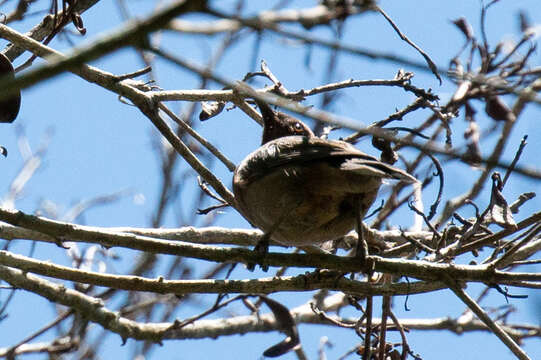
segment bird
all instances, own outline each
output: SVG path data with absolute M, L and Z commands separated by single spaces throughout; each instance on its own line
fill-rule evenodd
M 317 137 L 307 125 L 297 118 L 270 108 L 266 103 L 256 100 L 262 115 L 264 125 L 261 146 L 243 159 L 234 172 L 233 181 L 233 191 L 237 208 L 252 225 L 261 229 L 265 233 L 254 249 L 263 254 L 267 253 L 270 239 L 287 246 L 296 246 L 319 245 L 327 241 L 339 239 L 356 227 L 360 232 L 360 223 L 375 199 L 383 179 L 396 179 L 415 183 L 416 179 L 405 171 L 389 165 L 359 150 L 349 143 L 338 140 L 328 140 Z M 366 256 L 366 249 L 362 255 L 358 245 L 357 256 L 361 257 Z

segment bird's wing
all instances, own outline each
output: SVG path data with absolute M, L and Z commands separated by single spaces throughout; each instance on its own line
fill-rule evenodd
M 355 158 L 368 161 L 378 161 L 376 158 L 364 153 L 347 143 L 340 141 L 329 141 L 320 139 L 315 137 L 311 138 L 299 136 L 289 136 L 276 139 L 259 148 L 248 157 L 254 158 L 254 162 L 264 162 L 266 167 L 270 169 L 294 163 L 300 164 L 323 160 L 331 162 L 334 166 L 339 166 L 345 158 Z
M 329 141 L 320 139 L 297 136 L 287 136 L 272 141 L 259 148 L 247 157 L 239 166 L 237 172 L 248 182 L 252 179 L 260 177 L 278 168 L 290 165 L 302 165 L 320 161 L 324 161 L 344 171 L 349 171 L 384 178 L 400 179 L 415 182 L 415 178 L 403 171 L 379 161 L 374 157 L 364 153 L 347 143 L 339 141 Z
M 353 158 L 347 159 L 340 165 L 340 170 L 349 171 L 362 175 L 366 175 L 377 176 L 383 178 L 389 178 L 398 180 L 402 180 L 413 183 L 417 181 L 417 179 L 406 172 L 402 170 L 379 161 L 375 161 L 356 158 Z

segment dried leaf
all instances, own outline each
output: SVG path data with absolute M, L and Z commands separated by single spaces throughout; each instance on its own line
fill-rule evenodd
M 14 121 L 18 114 L 20 109 L 21 101 L 21 94 L 19 90 L 14 95 L 7 98 L 0 99 L 0 123 L 10 123 Z M 5 79 L 14 79 L 15 76 L 14 69 L 10 61 L 4 54 L 0 53 L 0 78 Z
M 467 146 L 467 150 L 464 155 L 464 159 L 469 165 L 476 167 L 480 167 L 482 158 L 479 144 L 480 136 L 479 127 L 477 123 L 474 118 L 475 113 L 475 109 L 468 104 L 470 103 L 465 103 L 465 118 L 468 122 L 468 126 L 464 132 L 464 138 L 468 140 Z
M 519 208 L 527 201 L 537 196 L 535 192 L 527 192 L 520 195 L 517 200 L 510 205 L 510 208 L 513 214 L 515 214 L 519 212 Z
M 497 121 L 513 121 L 517 118 L 515 116 L 509 108 L 501 99 L 499 96 L 489 96 L 486 100 L 485 112 L 493 119 Z
M 300 343 L 299 337 L 295 321 L 291 315 L 290 311 L 283 305 L 265 296 L 260 296 L 260 298 L 272 311 L 278 324 L 279 329 L 288 335 L 283 341 L 265 350 L 263 354 L 266 357 L 277 357 L 282 355 L 297 347 Z
M 392 360 L 399 360 L 401 359 L 401 355 L 399 351 L 397 349 L 393 349 L 388 355 L 388 357 Z
M 502 188 L 502 182 L 499 173 L 495 172 L 492 176 L 493 183 L 492 187 L 491 196 L 490 208 L 486 220 L 489 222 L 495 223 L 505 228 L 514 229 L 517 227 L 516 223 L 513 218 L 511 209 L 508 205 L 506 200 L 501 192 Z
M 72 22 L 73 24 L 81 35 L 85 35 L 87 30 L 86 29 L 84 26 L 84 24 L 82 18 L 79 14 L 75 12 L 75 13 L 72 14 Z
M 226 103 L 224 102 L 220 102 L 213 101 L 209 102 L 201 102 L 202 109 L 199 115 L 199 120 L 203 121 L 207 120 L 221 113 L 224 108 Z
M 464 17 L 461 17 L 455 20 L 452 20 L 452 23 L 457 26 L 458 29 L 464 34 L 467 39 L 467 40 L 471 40 L 474 36 L 472 27 L 471 26 Z
M 522 10 L 519 13 L 519 23 L 521 32 L 526 33 L 531 27 L 531 25 L 526 13 Z
M 467 145 L 467 150 L 464 155 L 464 161 L 470 165 L 474 167 L 480 167 L 482 162 L 482 158 L 481 154 L 480 149 L 477 143 L 470 143 L 468 144 Z
M 466 102 L 465 105 L 465 119 L 470 122 L 475 121 L 474 116 L 475 115 L 477 111 L 468 103 L 470 102 Z
M 502 50 L 508 46 L 508 43 L 504 41 L 502 41 L 497 44 L 492 53 L 492 56 L 494 59 L 498 57 L 498 56 L 502 51 Z
M 294 344 L 291 338 L 292 337 L 287 337 L 285 340 L 277 344 L 270 347 L 264 351 L 263 355 L 266 357 L 278 357 L 284 355 L 298 345 L 298 343 Z
M 373 136 L 372 139 L 372 145 L 382 152 L 380 157 L 381 161 L 391 165 L 395 163 L 398 159 L 398 154 L 392 149 L 390 141 L 384 139 L 379 137 Z

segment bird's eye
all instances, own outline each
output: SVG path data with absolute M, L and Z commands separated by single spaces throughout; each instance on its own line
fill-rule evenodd
M 301 124 L 297 122 L 297 123 L 294 124 L 294 127 L 296 131 L 300 132 L 304 130 Z

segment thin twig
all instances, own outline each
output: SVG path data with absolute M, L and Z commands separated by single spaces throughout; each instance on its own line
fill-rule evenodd
M 428 253 L 434 253 L 437 251 L 411 237 L 406 235 L 404 231 L 401 230 L 401 236 L 416 247 L 417 247 L 427 252 Z
M 511 257 L 525 245 L 529 242 L 541 232 L 541 224 L 537 224 L 529 230 L 527 236 L 508 250 L 505 253 L 505 254 L 496 260 L 491 264 L 495 268 L 500 268 L 506 265 L 506 261 L 507 263 Z
M 400 323 L 398 319 L 392 311 L 389 311 L 389 315 L 391 318 L 394 324 L 399 331 L 401 337 L 402 343 L 402 347 L 401 360 L 406 360 L 410 349 L 405 332 L 403 327 Z
M 160 102 L 159 108 L 163 111 L 181 127 L 189 134 L 201 144 L 227 167 L 229 171 L 233 172 L 237 166 L 223 154 L 211 143 L 204 138 L 190 126 L 180 118 L 166 106 Z
M 428 220 L 431 220 L 436 213 L 439 204 L 441 200 L 443 194 L 444 182 L 444 178 L 443 169 L 436 157 L 429 153 L 425 154 L 431 159 L 433 163 L 436 168 L 437 172 L 434 176 L 438 176 L 439 180 L 439 184 L 438 193 L 435 201 L 430 207 L 429 215 L 427 217 Z
M 430 221 L 426 215 L 420 210 L 416 208 L 413 204 L 413 202 L 409 202 L 408 205 L 409 208 L 422 217 L 425 223 L 433 233 L 434 235 L 437 239 L 441 239 L 441 235 L 437 230 L 430 222 Z
M 289 92 L 285 87 L 271 71 L 267 64 L 263 59 L 261 62 L 261 70 L 265 75 L 267 78 L 273 82 L 275 90 L 281 94 L 285 95 L 289 93 Z
M 400 37 L 403 40 L 416 49 L 424 58 L 432 72 L 440 82 L 440 86 L 442 84 L 442 80 L 438 72 L 437 66 L 425 52 L 408 38 L 405 34 L 402 33 L 398 27 L 394 22 L 380 7 L 376 5 L 375 8 L 391 25 L 396 32 Z
M 241 18 L 237 16 L 225 14 L 215 9 L 207 9 L 206 11 L 210 14 L 220 18 L 235 20 L 246 26 L 251 27 L 259 31 L 265 29 L 283 36 L 302 41 L 308 44 L 313 44 L 331 49 L 338 49 L 345 53 L 367 57 L 371 59 L 382 59 L 405 66 L 422 71 L 428 71 L 427 66 L 421 62 L 413 61 L 394 54 L 379 52 L 372 50 L 363 49 L 355 46 L 344 44 L 339 41 L 331 40 L 327 40 L 307 32 L 298 32 L 273 24 L 267 24 L 260 22 L 256 22 L 250 19 Z
M 246 297 L 246 295 L 238 295 L 225 301 L 222 303 L 219 302 L 224 298 L 225 294 L 218 294 L 215 303 L 210 308 L 195 316 L 189 318 L 182 321 L 176 321 L 171 325 L 170 330 L 177 330 L 182 328 L 190 324 L 193 324 L 195 321 L 215 312 L 233 302 Z
M 497 337 L 521 360 L 531 360 L 529 356 L 524 351 L 497 323 L 493 321 L 485 311 L 460 287 L 456 285 L 455 280 L 448 276 L 447 281 L 451 289 L 473 312 L 480 320 L 484 322 L 486 326 L 490 328 Z
M 9 348 L 7 357 L 9 358 L 11 356 L 8 354 L 13 354 L 16 350 L 19 347 L 35 339 L 50 329 L 54 327 L 74 313 L 74 310 L 69 310 L 58 316 L 55 320 L 45 326 L 34 333 L 25 338 L 18 343 L 14 345 Z
M 509 177 L 513 171 L 527 143 L 526 141 L 528 137 L 528 135 L 524 135 L 522 139 L 518 149 L 511 163 L 507 169 L 503 180 L 503 185 L 504 187 Z
M 363 360 L 367 360 L 371 359 L 371 335 L 372 327 L 373 305 L 373 296 L 366 296 L 366 309 L 365 313 L 366 319 L 365 331 L 364 346 L 364 351 L 362 357 Z
M 118 81 L 122 81 L 128 79 L 132 79 L 136 77 L 138 77 L 151 72 L 152 70 L 151 66 L 147 66 L 142 69 L 132 72 L 120 75 L 115 75 L 115 79 Z
M 379 359 L 385 359 L 387 344 L 386 339 L 387 323 L 387 319 L 390 315 L 391 301 L 391 297 L 387 296 L 383 296 L 382 301 L 382 315 L 380 327 L 379 346 Z M 391 280 L 388 276 L 386 280 Z

